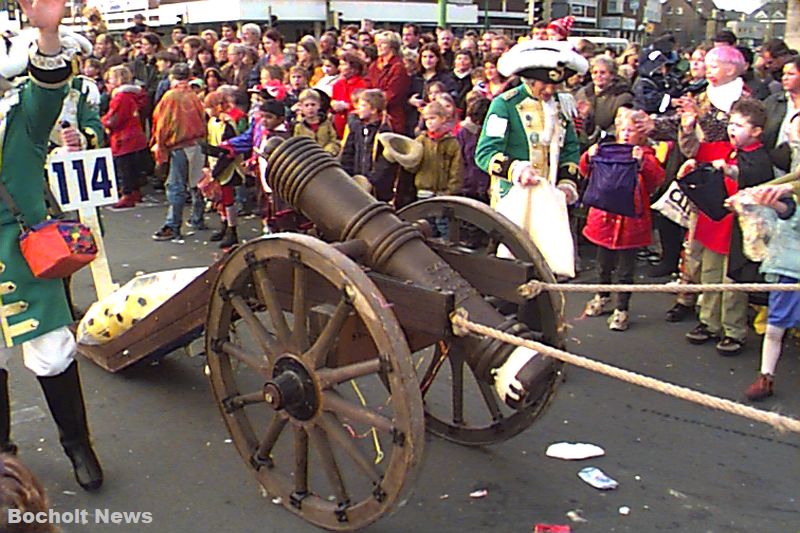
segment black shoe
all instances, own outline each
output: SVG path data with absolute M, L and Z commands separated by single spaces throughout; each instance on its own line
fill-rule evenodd
M 81 487 L 88 491 L 97 490 L 103 483 L 103 472 L 96 455 L 92 449 L 86 417 L 86 413 L 77 365 L 74 360 L 63 373 L 50 377 L 37 377 L 42 389 L 49 408 L 59 430 L 60 441 L 73 466 L 75 479 Z
M 744 346 L 744 341 L 740 341 L 730 337 L 725 336 L 721 341 L 716 344 L 716 349 L 720 355 L 725 356 L 731 356 L 738 355 L 742 350 Z
M 710 330 L 707 325 L 701 323 L 685 335 L 686 339 L 693 344 L 703 344 L 711 340 L 715 340 L 719 339 L 719 334 Z
M 0 453 L 7 453 L 15 456 L 17 452 L 17 447 L 10 439 L 10 407 L 8 389 L 8 374 L 7 370 L 0 370 Z
M 221 229 L 214 232 L 209 238 L 210 241 L 215 242 L 222 241 L 225 237 L 228 231 L 228 227 L 226 223 L 224 223 Z
M 669 322 L 680 322 L 684 320 L 695 313 L 693 307 L 684 305 L 677 302 L 673 307 L 666 312 L 665 320 Z
M 228 227 L 228 230 L 224 237 L 221 241 L 219 245 L 219 249 L 224 249 L 229 248 L 239 243 L 237 229 L 236 227 Z

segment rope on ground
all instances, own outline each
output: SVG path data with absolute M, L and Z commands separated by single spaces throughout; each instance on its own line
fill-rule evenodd
M 532 299 L 538 296 L 541 292 L 550 291 L 590 293 L 604 292 L 609 293 L 668 293 L 681 294 L 711 292 L 791 292 L 800 291 L 800 284 L 737 283 L 727 284 L 723 283 L 717 284 L 577 284 L 548 283 L 538 280 L 532 280 L 518 287 L 518 293 L 525 298 Z
M 733 401 L 717 397 L 616 367 L 548 346 L 544 344 L 505 333 L 484 325 L 478 324 L 470 321 L 465 309 L 458 309 L 451 316 L 454 334 L 464 336 L 471 332 L 475 334 L 493 338 L 509 344 L 525 347 L 563 362 L 671 396 L 766 424 L 782 433 L 788 431 L 800 433 L 800 420 L 747 406 Z

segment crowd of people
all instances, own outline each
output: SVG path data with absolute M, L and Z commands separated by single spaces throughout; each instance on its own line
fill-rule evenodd
M 573 232 L 596 246 L 600 282 L 632 283 L 637 262 L 649 260 L 654 278 L 678 272 L 683 283 L 763 280 L 756 267 L 741 254 L 741 235 L 730 217 L 715 222 L 700 211 L 682 226 L 648 207 L 678 178 L 704 163 L 713 164 L 728 176 L 729 193 L 772 180 L 791 171 L 798 164 L 796 111 L 800 105 L 800 57 L 780 39 L 767 40 L 755 51 L 737 44 L 736 35 L 724 29 L 711 42 L 680 50 L 669 32 L 643 47 L 633 43 L 621 52 L 580 39 L 570 47 L 590 64 L 587 72 L 573 69 L 543 92 L 525 91 L 525 76 L 501 66 L 516 42 L 565 41 L 572 30 L 572 17 L 538 23 L 528 35 L 514 38 L 501 32 L 468 30 L 459 35 L 445 27 L 425 34 L 416 24 L 405 24 L 399 32 L 377 28 L 369 21 L 288 43 L 278 29 L 229 22 L 191 35 L 184 26 L 173 27 L 166 43 L 139 19 L 118 38 L 107 34 L 99 21 L 88 35 L 93 41 L 92 53 L 82 60 L 82 75 L 98 83 L 100 112 L 115 159 L 122 197 L 113 209 L 130 209 L 142 201 L 142 186 L 165 187 L 169 208 L 163 225 L 152 235 L 157 241 L 182 240 L 184 204 L 192 204 L 186 226 L 192 231 L 205 230 L 211 203 L 221 220 L 209 239 L 224 249 L 238 243 L 237 220 L 244 213 L 261 215 L 265 234 L 283 227 L 281 217 L 290 210 L 270 193 L 260 149 L 270 137 L 306 136 L 315 140 L 379 199 L 400 207 L 416 200 L 444 194 L 457 194 L 494 204 L 496 182 L 515 183 L 507 161 L 497 169 L 497 153 L 523 149 L 517 159 L 530 160 L 535 142 L 524 138 L 531 125 L 500 133 L 523 138 L 520 145 L 496 140 L 483 124 L 488 118 L 506 120 L 510 107 L 527 98 L 556 101 L 564 123 L 560 166 L 570 171 L 559 184 L 572 205 Z M 748 296 L 737 292 L 680 295 L 666 320 L 681 321 L 698 312 L 698 325 L 686 334 L 689 343 L 715 342 L 721 355 L 740 353 L 747 336 Z M 581 205 L 577 198 L 591 180 L 593 160 L 606 144 L 633 145 L 632 156 L 639 164 L 635 217 Z M 598 316 L 610 310 L 609 329 L 623 331 L 630 327 L 629 294 L 619 294 L 613 304 L 607 293 L 599 293 L 586 304 L 585 315 Z M 762 389 L 747 392 L 751 399 L 770 394 L 774 364 L 763 367 Z M 398 154 L 397 134 L 409 141 Z

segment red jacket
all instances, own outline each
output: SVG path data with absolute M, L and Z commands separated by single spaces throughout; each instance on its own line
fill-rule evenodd
M 411 80 L 400 57 L 394 56 L 386 63 L 380 58 L 370 64 L 367 79 L 371 86 L 384 91 L 387 103 L 387 114 L 394 132 L 406 134 L 406 106 L 411 84 Z
M 636 208 L 642 210 L 642 215 L 637 218 L 611 213 L 593 207 L 589 209 L 587 221 L 583 231 L 584 236 L 594 244 L 612 250 L 632 249 L 650 245 L 652 241 L 652 234 L 650 204 L 649 197 L 665 179 L 665 172 L 657 160 L 653 147 L 643 147 L 643 155 L 639 175 L 638 197 L 634 198 Z M 580 173 L 591 180 L 588 153 L 583 153 L 580 162 Z
M 109 110 L 101 119 L 103 125 L 109 133 L 109 143 L 113 156 L 119 156 L 140 151 L 147 148 L 147 142 L 142 123 L 142 116 L 148 104 L 146 92 L 140 87 L 133 85 L 122 85 L 114 90 L 109 105 Z
M 728 255 L 730 248 L 730 244 L 733 226 L 733 215 L 729 214 L 719 221 L 714 221 L 698 209 L 694 238 L 705 247 L 717 254 Z M 723 159 L 729 164 L 735 164 L 733 146 L 727 141 L 718 141 L 714 142 L 701 143 L 694 159 L 699 163 L 710 163 L 716 160 Z M 726 176 L 724 182 L 728 196 L 735 194 L 738 189 L 738 183 Z
M 332 101 L 344 101 L 348 106 L 347 110 L 339 112 L 332 113 L 334 126 L 338 136 L 341 140 L 343 138 L 348 115 L 353 109 L 351 99 L 353 93 L 359 89 L 365 89 L 369 87 L 367 80 L 360 76 L 355 75 L 348 78 L 340 77 L 333 83 L 332 90 Z

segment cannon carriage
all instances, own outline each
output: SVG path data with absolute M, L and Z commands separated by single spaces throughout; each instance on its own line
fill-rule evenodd
M 275 234 L 241 246 L 123 335 L 102 346 L 79 346 L 83 354 L 112 372 L 146 358 L 159 356 L 203 334 L 213 395 L 234 443 L 246 465 L 273 500 L 317 526 L 333 530 L 358 530 L 405 504 L 422 460 L 425 430 L 463 445 L 484 445 L 503 441 L 530 427 L 552 398 L 559 380 L 560 362 L 489 339 L 454 336 L 450 323 L 450 313 L 463 307 L 472 319 L 507 332 L 559 347 L 563 344 L 562 302 L 556 294 L 544 293 L 531 300 L 518 296 L 517 288 L 530 279 L 555 280 L 530 238 L 512 223 L 483 204 L 466 198 L 440 197 L 418 202 L 398 212 L 362 191 L 334 160 L 309 139 L 294 138 L 269 145 L 267 180 L 274 191 L 314 224 L 318 237 L 294 233 Z M 447 226 L 446 234 L 433 236 L 433 226 Z M 497 253 L 502 247 L 513 259 L 501 259 Z

